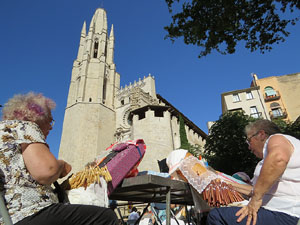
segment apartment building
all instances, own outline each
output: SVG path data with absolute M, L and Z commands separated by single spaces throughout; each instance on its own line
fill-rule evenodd
M 259 88 L 260 87 L 252 87 L 244 89 L 227 92 L 221 94 L 222 109 L 222 113 L 229 111 L 233 112 L 234 111 L 243 111 L 248 115 L 252 116 L 254 118 L 259 118 L 270 119 L 269 115 L 266 109 L 266 106 L 264 102 L 263 96 Z
M 283 119 L 289 122 L 293 122 L 299 117 L 300 113 L 300 100 L 299 102 L 300 94 L 300 73 L 294 73 L 296 74 L 291 74 L 279 76 L 273 76 L 260 79 L 259 80 L 256 74 L 253 75 L 253 80 L 251 86 L 254 87 L 259 87 L 263 97 L 270 119 L 274 119 L 279 118 Z
M 286 75 L 266 77 L 259 80 L 257 75 L 253 73 L 253 80 L 249 88 L 227 92 L 221 94 L 222 102 L 222 113 L 229 111 L 243 111 L 247 114 L 255 118 L 262 118 L 271 120 L 279 118 L 289 122 L 293 122 L 300 116 L 300 73 Z

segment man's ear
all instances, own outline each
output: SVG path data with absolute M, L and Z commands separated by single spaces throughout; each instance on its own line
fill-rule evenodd
M 261 133 L 260 138 L 262 141 L 267 139 L 268 137 L 267 133 L 263 130 L 258 131 Z

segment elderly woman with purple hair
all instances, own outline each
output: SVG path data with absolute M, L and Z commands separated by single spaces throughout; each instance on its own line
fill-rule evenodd
M 63 160 L 57 160 L 51 152 L 46 142 L 46 138 L 52 128 L 54 122 L 51 111 L 55 108 L 55 102 L 41 94 L 31 93 L 16 95 L 12 98 L 3 106 L 2 113 L 3 120 L 0 123 L 0 186 L 5 202 L 6 206 L 14 224 L 22 225 L 29 224 L 49 225 L 52 224 L 58 225 L 101 224 L 117 224 L 117 217 L 111 209 L 94 206 L 65 204 L 59 203 L 56 195 L 53 191 L 51 184 L 59 178 L 65 177 L 72 169 L 71 165 Z

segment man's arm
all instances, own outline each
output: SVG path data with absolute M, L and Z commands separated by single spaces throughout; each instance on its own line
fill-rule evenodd
M 265 159 L 258 178 L 256 183 L 254 187 L 253 195 L 248 205 L 244 207 L 235 214 L 238 216 L 237 222 L 241 221 L 247 216 L 248 216 L 246 225 L 250 225 L 252 220 L 254 225 L 255 225 L 257 220 L 257 212 L 262 204 L 262 199 L 264 195 L 280 177 L 284 172 L 286 168 L 290 158 L 293 152 L 293 148 L 290 142 L 284 137 L 280 135 L 275 135 L 269 139 L 267 146 L 267 155 Z
M 264 161 L 263 165 L 256 183 L 254 187 L 254 194 L 252 198 L 257 199 L 262 199 L 263 196 L 272 186 L 280 177 L 284 172 L 286 168 L 290 158 L 293 152 L 293 148 L 290 142 L 284 137 L 280 135 L 276 135 L 271 137 L 268 143 L 267 148 L 268 153 Z
M 252 191 L 253 186 L 248 184 L 241 184 L 232 182 L 224 181 L 232 185 L 236 191 L 237 191 L 247 196 L 250 196 Z

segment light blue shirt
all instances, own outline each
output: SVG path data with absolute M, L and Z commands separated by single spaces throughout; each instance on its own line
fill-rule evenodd
M 128 224 L 130 225 L 134 225 L 134 224 L 139 217 L 139 214 L 136 212 L 131 212 L 128 218 Z

